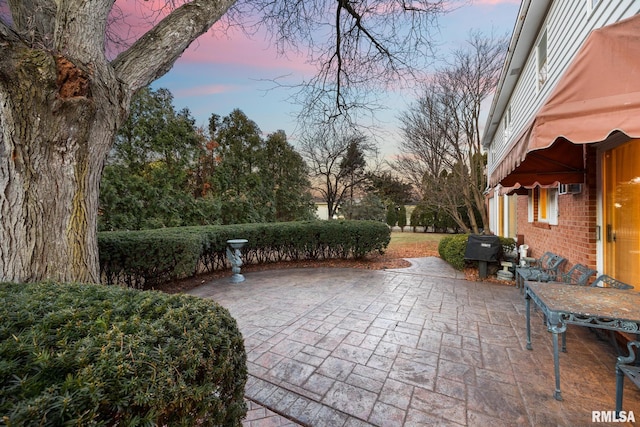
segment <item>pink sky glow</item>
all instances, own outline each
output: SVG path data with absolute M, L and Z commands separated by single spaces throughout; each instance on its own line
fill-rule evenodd
M 188 107 L 199 125 L 205 125 L 212 113 L 226 115 L 234 109 L 239 108 L 267 134 L 280 129 L 284 130 L 291 139 L 295 139 L 296 125 L 293 117 L 299 107 L 287 101 L 291 93 L 284 89 L 274 89 L 274 80 L 284 76 L 286 82 L 294 84 L 313 74 L 316 70 L 303 54 L 292 53 L 284 57 L 278 55 L 275 47 L 262 35 L 250 38 L 237 29 L 222 33 L 214 28 L 199 38 L 186 50 L 170 72 L 152 84 L 153 88 L 168 88 L 174 96 L 174 104 L 177 109 Z M 440 56 L 445 57 L 447 52 L 464 44 L 470 30 L 480 30 L 486 34 L 509 35 L 513 29 L 520 1 L 516 0 L 454 0 L 451 4 L 458 7 L 439 19 L 439 29 L 433 33 L 441 47 Z M 124 13 L 132 33 L 140 34 L 151 26 L 150 17 L 159 18 L 154 13 L 162 5 L 166 4 L 166 0 L 117 0 L 117 4 Z M 411 102 L 406 93 L 398 95 L 392 91 L 389 95 L 389 110 L 380 115 L 379 121 L 389 128 L 389 133 L 397 134 L 397 116 Z M 383 153 L 394 149 L 382 147 Z M 385 136 L 381 138 L 388 141 L 393 138 Z

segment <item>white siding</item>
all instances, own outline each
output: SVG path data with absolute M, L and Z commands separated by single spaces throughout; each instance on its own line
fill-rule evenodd
M 553 1 L 543 24 L 538 31 L 538 35 L 529 50 L 529 55 L 513 91 L 509 96 L 510 100 L 506 109 L 511 106 L 511 123 L 512 131 L 507 141 L 504 136 L 504 117 L 492 117 L 490 121 L 500 123 L 489 146 L 488 173 L 492 173 L 499 162 L 506 154 L 525 127 L 533 118 L 572 60 L 589 33 L 593 30 L 632 16 L 640 12 L 640 0 L 601 0 L 592 11 L 589 6 L 590 0 L 559 0 Z M 547 28 L 547 46 L 548 78 L 542 88 L 538 89 L 537 78 L 536 48 L 540 34 Z
M 316 215 L 318 219 L 324 220 L 328 220 L 328 206 L 326 202 L 317 202 L 315 203 L 316 209 Z
M 497 212 L 498 206 L 498 197 L 500 197 L 496 192 L 493 196 L 488 199 L 489 217 L 489 228 L 491 233 L 495 234 L 499 234 L 498 225 L 498 216 Z

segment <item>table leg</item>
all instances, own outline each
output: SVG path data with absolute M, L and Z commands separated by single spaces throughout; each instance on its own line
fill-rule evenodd
M 528 350 L 532 350 L 531 337 L 530 316 L 530 311 L 531 299 L 529 294 L 525 292 L 526 310 L 526 324 L 527 342 L 526 347 Z
M 559 347 L 558 334 L 563 333 L 566 329 L 566 325 L 562 324 L 559 327 L 555 325 L 551 327 L 551 331 L 553 335 L 553 342 L 554 364 L 555 386 L 554 398 L 559 401 L 563 401 L 560 386 L 560 378 L 559 355 Z
M 616 367 L 616 405 L 615 407 L 616 415 L 617 417 L 622 409 L 623 392 L 624 382 L 624 374 L 617 365 Z

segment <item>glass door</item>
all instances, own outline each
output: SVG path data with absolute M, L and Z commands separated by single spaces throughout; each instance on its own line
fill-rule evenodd
M 640 290 L 640 140 L 632 140 L 620 146 L 604 153 L 603 166 L 603 208 L 605 229 L 604 234 L 605 247 L 604 254 L 604 272 L 617 279 L 630 284 Z

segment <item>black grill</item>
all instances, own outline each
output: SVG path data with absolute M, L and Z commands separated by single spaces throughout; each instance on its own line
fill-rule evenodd
M 502 247 L 498 236 L 486 235 L 470 235 L 467 244 L 465 252 L 465 259 L 478 261 L 497 262 L 500 260 L 502 253 Z
M 486 235 L 469 235 L 465 253 L 465 260 L 474 261 L 478 261 L 478 267 L 479 277 L 482 279 L 487 278 L 488 262 L 499 262 L 502 256 L 502 247 L 498 236 Z

